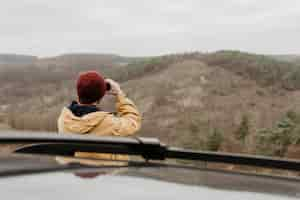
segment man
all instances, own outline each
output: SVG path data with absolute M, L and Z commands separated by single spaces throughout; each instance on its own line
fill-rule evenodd
M 70 134 L 105 136 L 128 136 L 133 134 L 140 129 L 141 123 L 141 117 L 136 107 L 132 101 L 128 99 L 120 87 L 118 83 L 110 79 L 105 79 L 98 73 L 94 71 L 89 71 L 80 74 L 77 83 L 77 89 L 78 101 L 73 101 L 69 107 L 63 108 L 58 120 L 58 129 L 59 133 Z M 108 94 L 116 96 L 116 108 L 117 112 L 116 115 L 103 111 L 97 107 L 104 95 Z M 95 158 L 100 159 L 119 160 L 128 159 L 128 157 L 119 155 L 80 152 L 76 152 L 75 157 Z

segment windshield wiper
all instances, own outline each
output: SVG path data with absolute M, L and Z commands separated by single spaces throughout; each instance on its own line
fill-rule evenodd
M 170 147 L 162 143 L 158 139 L 152 138 L 135 138 L 113 137 L 100 137 L 69 135 L 31 134 L 13 134 L 0 134 L 0 143 L 17 143 L 28 144 L 14 151 L 17 153 L 42 154 L 61 156 L 73 156 L 75 152 L 81 151 L 82 152 L 108 153 L 134 155 L 142 156 L 145 160 L 154 160 L 177 159 L 213 162 L 222 163 L 263 167 L 300 171 L 300 160 L 281 159 L 259 156 L 214 152 L 200 151 L 196 151 Z

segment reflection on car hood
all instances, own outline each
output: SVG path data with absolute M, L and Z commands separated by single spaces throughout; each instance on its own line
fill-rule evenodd
M 0 157 L 0 179 L 1 195 L 13 199 L 24 199 L 26 196 L 29 199 L 41 199 L 42 195 L 45 200 L 49 195 L 49 199 L 65 197 L 69 199 L 82 199 L 86 197 L 96 198 L 103 197 L 108 197 L 111 199 L 120 199 L 120 195 L 133 199 L 158 198 L 169 198 L 180 199 L 185 198 L 187 194 L 190 200 L 205 196 L 206 198 L 225 199 L 221 197 L 225 194 L 228 199 L 278 199 L 299 198 L 300 190 L 300 183 L 299 179 L 293 179 L 252 175 L 237 173 L 231 173 L 224 171 L 160 163 L 131 162 L 121 166 L 112 165 L 110 160 L 109 165 L 97 166 L 84 166 L 77 163 L 63 165 L 56 161 L 55 157 L 34 155 L 9 155 Z M 27 176 L 13 176 L 27 174 Z
M 56 199 L 69 199 L 76 200 L 85 199 L 122 199 L 126 200 L 155 199 L 198 199 L 209 199 L 214 200 L 225 199 L 232 200 L 236 199 L 251 200 L 266 200 L 270 199 L 274 200 L 297 199 L 295 198 L 280 196 L 275 196 L 268 194 L 261 194 L 249 192 L 243 192 L 220 190 L 212 188 L 185 185 L 138 177 L 120 176 L 104 175 L 95 177 L 91 179 L 81 178 L 80 176 L 68 173 L 58 172 L 60 173 L 53 173 L 20 177 L 15 177 L 4 180 L 5 179 L 0 180 L 1 195 L 3 199 L 28 199 L 32 200 L 37 199 L 51 200 Z

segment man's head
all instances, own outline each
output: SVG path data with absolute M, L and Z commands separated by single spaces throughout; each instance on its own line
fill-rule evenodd
M 77 93 L 78 95 L 79 103 L 84 104 L 91 104 L 96 102 L 102 99 L 102 98 L 105 94 L 107 88 L 106 83 L 102 75 L 98 73 L 95 71 L 88 71 L 80 74 L 77 80 Z

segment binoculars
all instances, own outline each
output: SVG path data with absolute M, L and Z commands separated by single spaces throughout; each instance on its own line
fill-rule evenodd
M 111 90 L 111 86 L 110 83 L 106 82 L 106 91 L 110 91 Z

